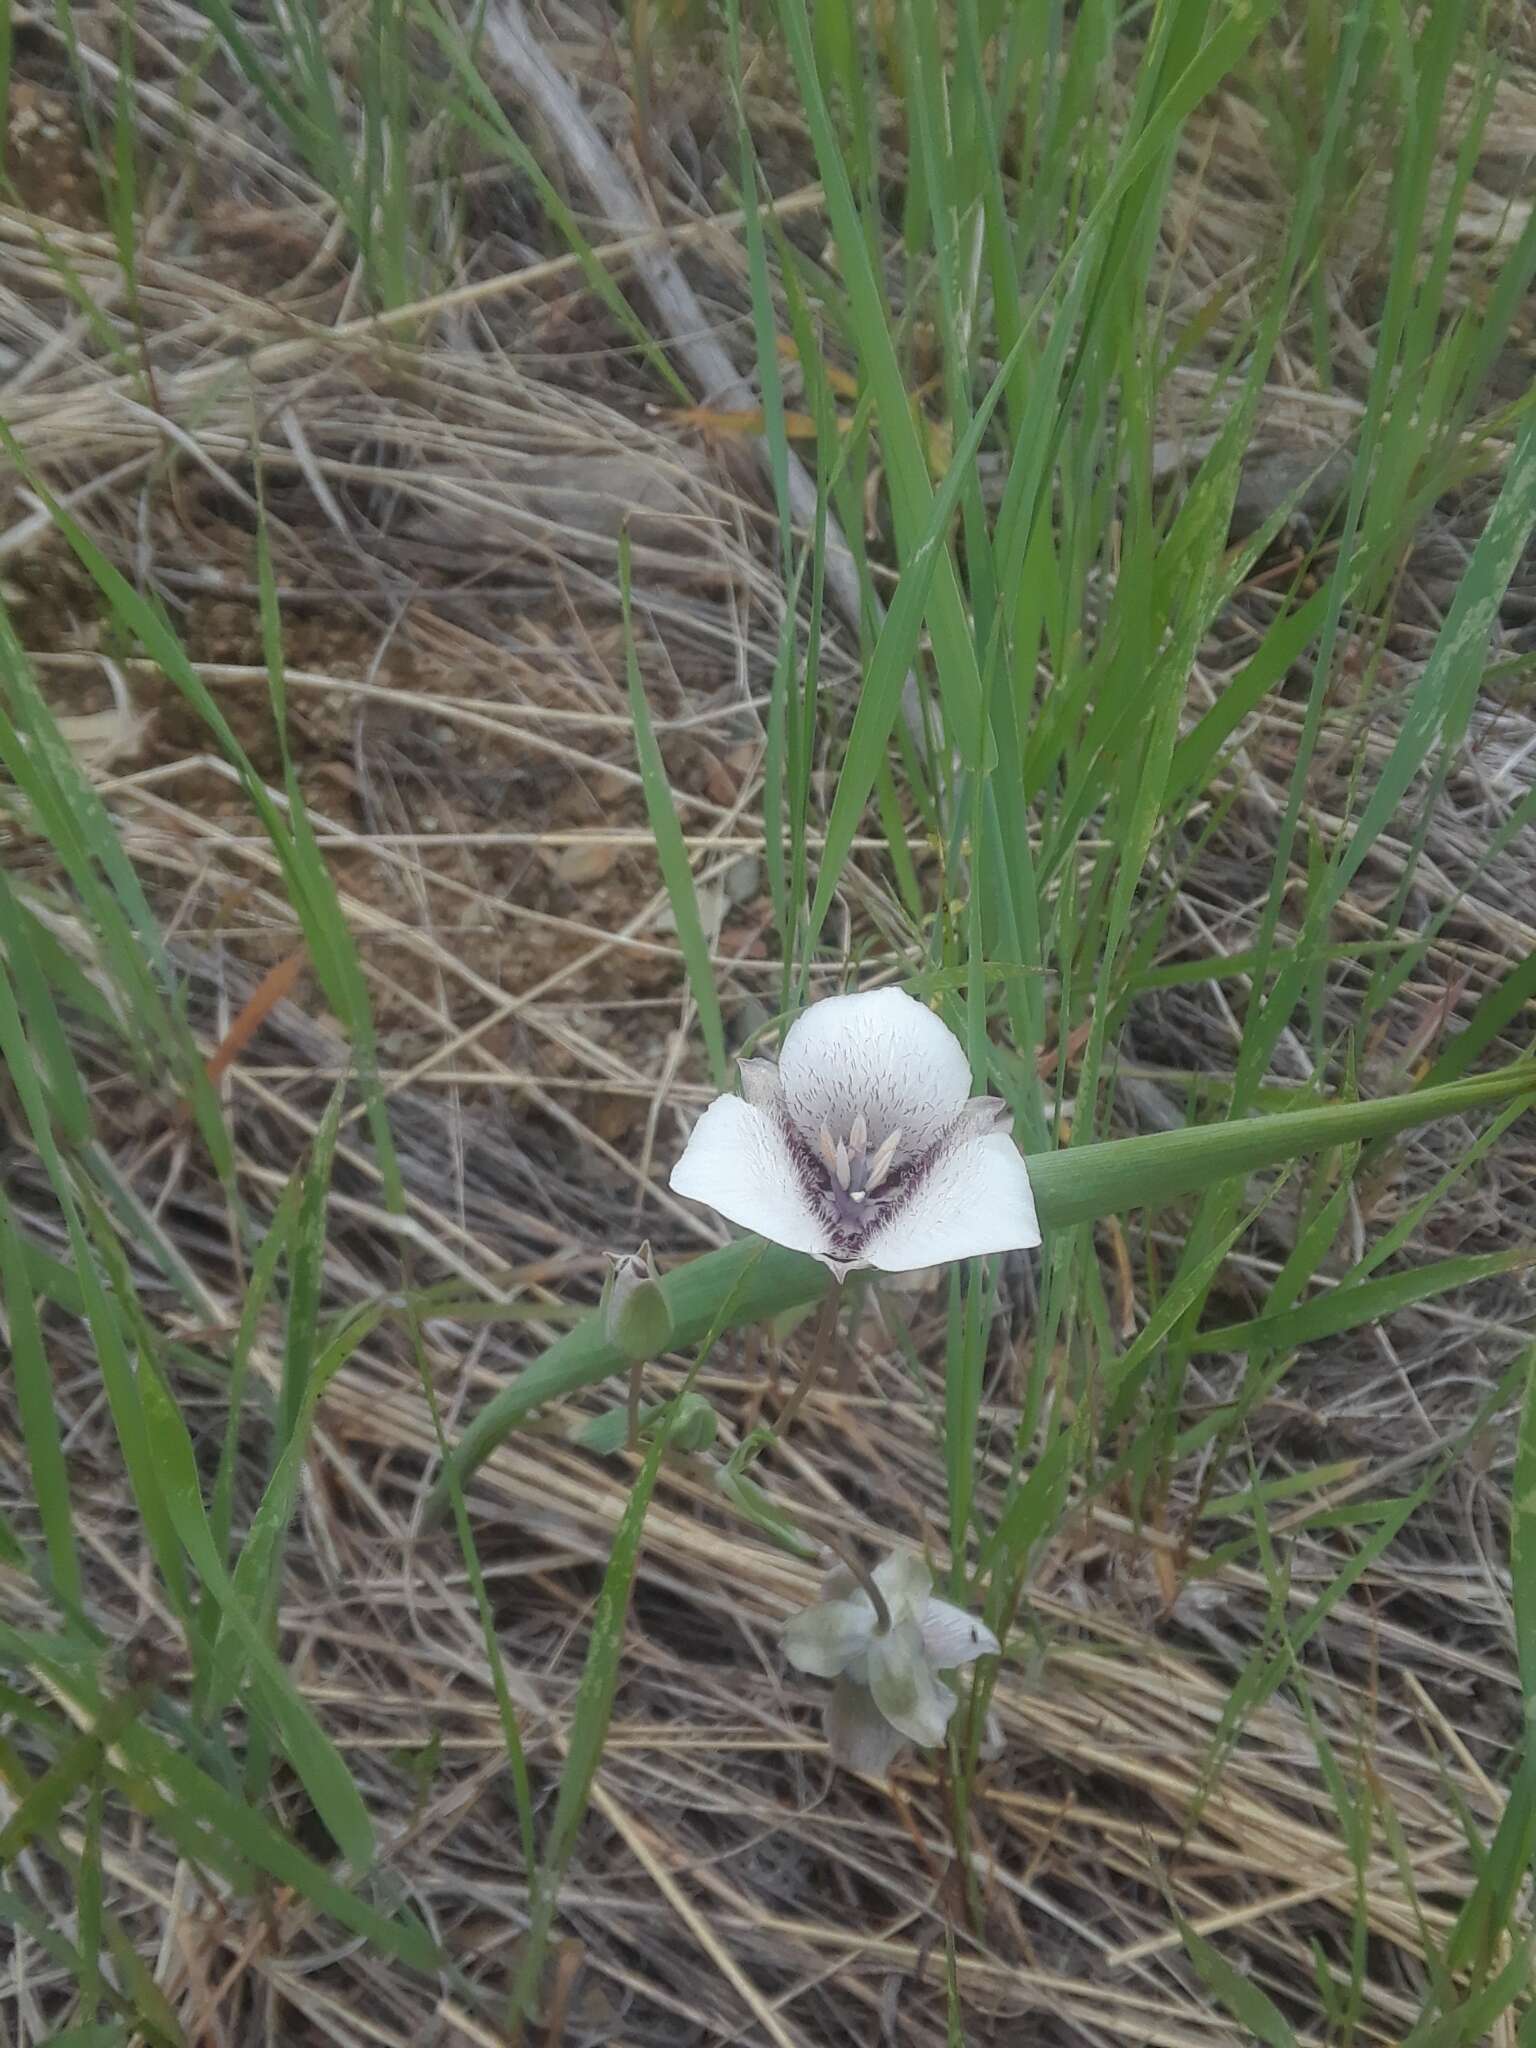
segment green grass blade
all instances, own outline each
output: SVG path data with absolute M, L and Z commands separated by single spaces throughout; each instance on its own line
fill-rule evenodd
M 327 1255 L 327 1202 L 345 1092 L 338 1084 L 320 1121 L 304 1179 L 294 1231 L 279 1416 L 279 1442 L 285 1450 L 294 1438 L 302 1411 L 313 1406 L 311 1382 L 319 1349 L 317 1334 Z
M 671 1430 L 693 1381 L 717 1339 L 739 1308 L 733 1293 L 725 1298 L 701 1343 L 694 1365 L 657 1430 L 618 1524 L 593 1615 L 587 1656 L 573 1709 L 564 1765 L 512 1994 L 512 2010 L 521 2018 L 530 2014 L 558 1901 L 559 1887 L 586 1809 L 604 1746 L 618 1684 L 625 1627 L 647 1510 L 671 1437 Z M 749 1288 L 754 1267 L 748 1262 L 738 1276 L 737 1288 Z
M 1180 1935 L 1197 1972 L 1221 2005 L 1237 2019 L 1251 2041 L 1265 2044 L 1265 2048 L 1297 2048 L 1297 2036 L 1279 2009 L 1259 1986 L 1230 1963 L 1180 1915 L 1178 1921 Z
M 1444 1116 L 1457 1115 L 1536 1093 L 1536 1062 L 1522 1062 L 1487 1076 L 1373 1101 L 1342 1103 L 1071 1148 L 1028 1160 L 1041 1222 L 1058 1227 L 1140 1207 L 1155 1208 L 1177 1196 L 1335 1146 L 1392 1134 Z
M 806 944 L 813 947 L 824 922 L 843 867 L 887 752 L 934 584 L 942 564 L 950 563 L 948 532 L 961 493 L 984 434 L 1023 348 L 1022 337 L 983 399 L 931 505 L 925 526 L 915 536 L 894 598 L 884 620 L 863 683 L 827 825 Z
M 634 722 L 637 760 L 662 877 L 669 895 L 677 932 L 716 1087 L 726 1089 L 729 1079 L 723 1024 L 708 943 L 703 930 L 687 847 L 672 797 L 671 785 L 653 730 L 639 668 L 632 623 L 629 535 L 625 526 L 619 538 L 619 576 L 624 634 L 628 697 Z
M 373 1304 L 348 1317 L 328 1343 L 318 1344 L 308 1359 L 305 1384 L 283 1448 L 243 1540 L 229 1581 L 242 1612 L 254 1617 L 268 1617 L 275 1611 L 280 1587 L 284 1544 L 299 1492 L 314 1414 L 327 1386 L 386 1313 L 382 1304 Z M 244 1664 L 245 1634 L 226 1612 L 215 1643 L 208 1694 L 209 1711 L 216 1715 L 235 1694 Z M 218 1603 L 217 1588 L 210 1595 Z
M 234 1492 L 239 1462 L 241 1429 L 252 1354 L 263 1313 L 276 1282 L 279 1263 L 287 1253 L 303 1184 L 297 1175 L 285 1187 L 270 1222 L 252 1257 L 242 1300 L 240 1319 L 231 1348 L 225 1435 L 210 1502 L 210 1522 L 219 1553 L 228 1562 L 233 1520 Z
M 436 1971 L 440 1960 L 435 1941 L 418 1921 L 390 1918 L 351 1891 L 283 1835 L 261 1813 L 218 1784 L 173 1745 L 139 1727 L 123 1743 L 133 1774 L 115 1774 L 122 1794 L 168 1832 L 182 1852 L 196 1862 L 211 1861 L 217 1869 L 227 1867 L 230 1849 L 367 1942 L 379 1955 L 394 1957 L 427 1974 Z
M 143 1711 L 152 1693 L 152 1687 L 133 1687 L 105 1705 L 89 1727 L 72 1740 L 26 1794 L 0 1830 L 0 1868 L 14 1860 L 30 1844 L 51 1834 L 75 1794 L 103 1767 L 106 1752 Z
M 9 1205 L 0 1194 L 0 1286 L 9 1327 L 10 1369 L 15 1385 L 30 1484 L 42 1529 L 52 1591 L 71 1612 L 80 1613 L 83 1594 L 69 1483 L 55 1404 L 54 1387 L 25 1248 Z
M 219 1603 L 221 1614 L 240 1639 L 260 1696 L 280 1736 L 285 1752 L 341 1852 L 356 1870 L 366 1869 L 373 1858 L 373 1836 L 368 1814 L 349 1771 L 272 1650 L 260 1620 L 252 1614 L 224 1568 L 204 1507 L 195 1454 L 186 1426 L 156 1365 L 143 1355 L 138 1378 L 146 1434 L 161 1481 L 166 1509 L 197 1571 Z
M 1511 1030 L 1526 1007 L 1536 1002 L 1536 950 L 1510 969 L 1495 986 L 1480 999 L 1471 1017 L 1440 1054 L 1425 1079 L 1431 1084 L 1454 1080 L 1463 1074 L 1498 1036 Z M 1529 1039 L 1533 1030 L 1527 1030 L 1524 1035 Z
M 1496 1957 L 1536 1855 L 1536 1349 L 1527 1354 L 1510 1498 L 1510 1592 L 1522 1703 L 1521 1730 L 1516 1765 L 1502 1816 L 1475 1886 L 1458 1919 L 1446 1951 L 1450 1969 L 1470 1969 L 1476 1978 L 1484 1976 Z
M 1301 1306 L 1201 1333 L 1193 1342 L 1194 1351 L 1288 1350 L 1382 1319 L 1412 1305 L 1536 1263 L 1536 1250 L 1520 1248 L 1504 1252 L 1446 1258 L 1414 1269 L 1331 1289 Z
M 822 85 L 804 0 L 779 0 L 778 12 L 799 83 L 841 261 L 852 326 L 864 360 L 879 422 L 903 571 L 911 570 L 931 520 L 932 489 L 927 461 L 892 335 L 885 291 L 877 273 Z M 946 546 L 933 560 L 931 598 L 934 653 L 948 730 L 966 763 L 979 766 L 984 752 L 981 680 L 954 562 Z

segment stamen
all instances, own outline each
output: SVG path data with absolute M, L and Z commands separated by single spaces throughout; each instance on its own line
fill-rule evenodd
M 848 1149 L 851 1158 L 858 1159 L 867 1148 L 867 1120 L 862 1110 L 856 1114 L 850 1129 L 848 1139 Z
M 871 1193 L 881 1185 L 892 1169 L 904 1133 L 898 1127 L 889 1134 L 871 1161 L 864 1178 L 864 1190 Z
M 838 1183 L 844 1191 L 849 1190 L 851 1178 L 851 1167 L 847 1145 L 843 1139 L 839 1138 L 836 1147 L 834 1169 Z
M 821 1156 L 829 1172 L 835 1175 L 837 1171 L 837 1148 L 830 1131 L 824 1123 L 819 1130 L 818 1144 Z

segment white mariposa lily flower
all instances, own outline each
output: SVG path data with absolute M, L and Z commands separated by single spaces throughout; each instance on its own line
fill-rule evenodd
M 986 1625 L 961 1608 L 932 1596 L 930 1572 L 920 1558 L 896 1551 L 875 1568 L 872 1578 L 886 1605 L 890 1627 L 882 1630 L 874 1603 L 846 1568 L 838 1567 L 824 1581 L 825 1599 L 791 1618 L 781 1639 L 787 1659 L 800 1671 L 836 1680 L 824 1717 L 833 1760 L 863 1774 L 884 1778 L 899 1751 L 909 1742 L 926 1749 L 942 1742 L 958 1697 L 937 1675 L 1000 1652 L 998 1639 Z
M 839 1279 L 856 1266 L 900 1273 L 976 1255 L 1037 1245 L 1042 1241 L 1026 1166 L 1007 1129 L 1008 1107 L 995 1097 L 970 1098 L 971 1068 L 961 1044 L 939 1017 L 899 989 L 824 998 L 808 1007 L 786 1033 L 778 1062 L 757 1058 L 741 1062 L 743 1095 L 718 1097 L 702 1115 L 669 1179 L 674 1192 L 708 1203 L 733 1223 L 822 1260 Z

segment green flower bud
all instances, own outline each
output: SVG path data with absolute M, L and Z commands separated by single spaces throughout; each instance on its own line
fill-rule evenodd
M 718 1421 L 707 1399 L 692 1392 L 684 1397 L 670 1436 L 670 1445 L 679 1451 L 696 1452 L 712 1448 Z M 623 1408 L 615 1408 L 570 1428 L 567 1440 L 605 1456 L 616 1454 L 625 1447 L 628 1431 L 628 1415 Z M 639 1413 L 640 1434 L 650 1435 L 671 1404 L 664 1400 L 649 1404 Z
M 644 1363 L 665 1352 L 671 1344 L 673 1331 L 672 1315 L 659 1282 L 648 1241 L 636 1253 L 615 1258 L 604 1301 L 604 1327 L 607 1340 L 631 1363 Z
M 717 1426 L 716 1412 L 706 1398 L 696 1393 L 688 1393 L 683 1399 L 671 1435 L 671 1444 L 675 1449 L 691 1452 L 707 1451 L 714 1444 Z

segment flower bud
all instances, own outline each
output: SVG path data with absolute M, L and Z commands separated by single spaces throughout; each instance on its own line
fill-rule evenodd
M 605 1294 L 604 1328 L 607 1339 L 630 1363 L 645 1363 L 667 1350 L 673 1337 L 672 1318 L 647 1241 L 633 1254 L 616 1257 Z
M 671 1445 L 680 1451 L 699 1452 L 710 1449 L 716 1440 L 717 1420 L 713 1406 L 702 1396 L 691 1392 L 683 1397 L 671 1434 Z

